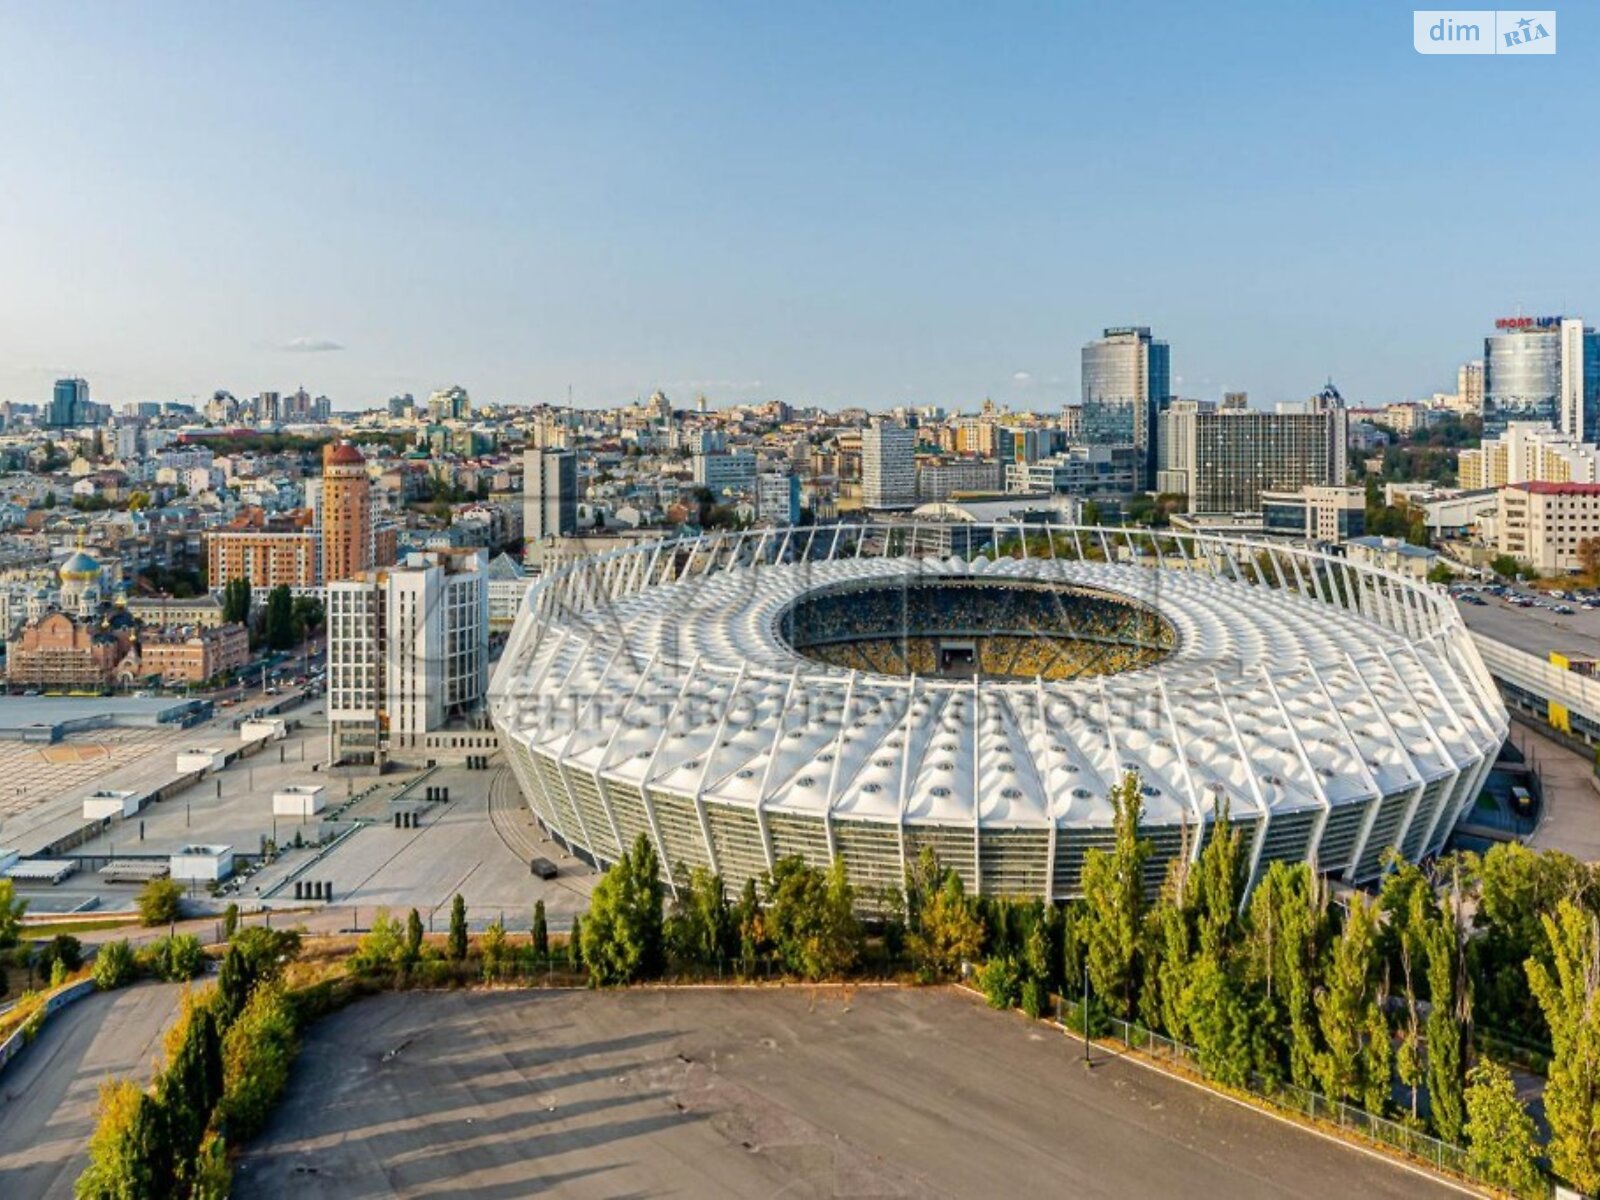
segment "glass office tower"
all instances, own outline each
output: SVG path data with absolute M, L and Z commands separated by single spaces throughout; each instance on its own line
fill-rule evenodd
M 1157 414 L 1170 396 L 1170 350 L 1166 341 L 1153 339 L 1149 327 L 1107 327 L 1101 339 L 1083 346 L 1081 360 L 1081 441 L 1096 445 L 1134 445 L 1139 451 L 1141 474 L 1139 486 L 1146 487 L 1153 481 L 1156 463 Z
M 1561 333 L 1558 324 L 1547 324 L 1542 317 L 1537 323 L 1507 328 L 1514 321 L 1536 319 L 1510 319 L 1498 323 L 1502 331 L 1485 338 L 1484 373 L 1484 436 L 1497 437 L 1510 421 L 1537 421 L 1549 424 L 1553 428 L 1561 428 Z

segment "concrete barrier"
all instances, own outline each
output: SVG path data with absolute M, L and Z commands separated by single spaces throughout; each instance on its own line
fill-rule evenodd
M 48 997 L 43 1008 L 45 1021 L 57 1011 L 93 992 L 97 987 L 92 979 L 84 979 L 61 989 Z M 0 1044 L 0 1072 L 29 1042 L 26 1028 L 19 1028 Z

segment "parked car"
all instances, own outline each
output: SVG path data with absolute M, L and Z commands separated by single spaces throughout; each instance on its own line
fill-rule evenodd
M 555 863 L 543 857 L 536 857 L 530 861 L 530 873 L 540 879 L 547 880 L 556 878 L 559 872 Z

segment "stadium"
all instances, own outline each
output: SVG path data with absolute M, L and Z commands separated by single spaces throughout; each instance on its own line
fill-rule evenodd
M 511 768 L 539 821 L 572 852 L 604 867 L 644 833 L 673 877 L 699 866 L 719 873 L 731 891 L 790 854 L 822 867 L 838 857 L 863 893 L 902 886 L 906 867 L 928 846 L 976 892 L 1062 899 L 1078 896 L 1085 852 L 1112 841 L 1111 787 L 1132 770 L 1143 785 L 1142 834 L 1154 842 L 1146 883 L 1154 889 L 1174 855 L 1198 855 L 1222 811 L 1241 832 L 1251 885 L 1274 860 L 1304 861 L 1353 884 L 1380 876 L 1390 846 L 1412 861 L 1437 853 L 1488 773 L 1507 730 L 1507 714 L 1457 612 L 1441 589 L 1312 549 L 1242 539 L 1065 526 L 927 526 L 896 524 L 761 530 L 639 544 L 551 571 L 530 588 L 491 686 L 490 708 Z

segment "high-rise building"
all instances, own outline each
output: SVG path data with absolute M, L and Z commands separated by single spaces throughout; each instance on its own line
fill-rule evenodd
M 1139 450 L 1142 465 L 1140 487 L 1145 486 L 1156 470 L 1159 413 L 1170 397 L 1170 350 L 1166 341 L 1152 338 L 1149 326 L 1106 327 L 1103 338 L 1083 346 L 1081 360 L 1082 413 L 1082 439 L 1089 444 L 1103 445 L 1132 444 Z
M 1457 410 L 1464 414 L 1482 416 L 1484 411 L 1484 360 L 1473 360 L 1462 364 L 1458 370 Z
M 862 479 L 862 504 L 869 509 L 911 508 L 916 501 L 915 432 L 905 426 L 878 421 L 861 431 Z
M 51 403 L 47 412 L 47 424 L 52 427 L 65 428 L 80 424 L 85 418 L 85 410 L 89 403 L 89 390 L 87 382 L 82 377 L 56 380 Z
M 567 451 L 532 449 L 524 453 L 524 538 L 529 549 L 549 539 L 574 536 L 577 531 L 577 455 Z
M 471 404 L 469 395 L 465 389 L 458 385 L 453 385 L 447 388 L 438 390 L 432 393 L 427 403 L 428 419 L 437 424 L 447 420 L 467 420 L 471 414 Z
M 1483 416 L 1486 437 L 1501 433 L 1511 421 L 1539 421 L 1583 441 L 1593 441 L 1600 432 L 1600 333 L 1575 318 L 1556 316 L 1517 316 L 1496 320 L 1497 333 L 1485 339 Z
M 388 416 L 392 419 L 408 419 L 414 416 L 416 407 L 414 398 L 411 392 L 390 397 L 387 403 Z
M 327 590 L 329 739 L 331 758 L 334 763 L 377 765 L 391 749 L 422 746 L 426 735 L 479 710 L 487 693 L 489 608 L 486 553 L 480 550 L 415 553 L 394 567 L 372 570 L 330 585 Z
M 750 493 L 755 489 L 758 466 L 757 455 L 747 451 L 727 452 L 697 453 L 693 454 L 693 477 L 695 484 L 708 490 L 719 499 L 729 493 Z
M 317 511 L 321 540 L 322 578 L 325 585 L 346 579 L 374 566 L 376 561 L 371 486 L 364 458 L 355 447 L 345 441 L 324 446 L 323 469 Z
M 800 493 L 799 478 L 790 472 L 777 473 L 763 473 L 757 477 L 755 493 L 758 519 L 778 525 L 788 525 L 797 523 L 800 515 Z
M 1161 417 L 1161 465 L 1155 485 L 1160 492 L 1187 495 L 1189 513 L 1224 514 L 1259 511 L 1261 493 L 1345 483 L 1345 409 L 1323 393 L 1304 405 L 1281 406 L 1277 412 L 1251 409 L 1218 409 L 1207 402 L 1188 400 L 1174 402 Z

